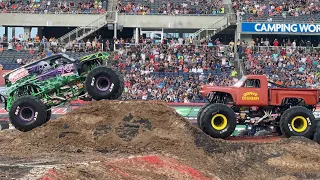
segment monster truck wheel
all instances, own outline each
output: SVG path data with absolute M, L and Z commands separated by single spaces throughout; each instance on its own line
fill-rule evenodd
M 103 66 L 96 68 L 89 72 L 86 78 L 85 84 L 86 90 L 91 97 L 95 100 L 108 99 L 118 99 L 121 95 L 124 89 L 124 80 L 122 74 L 115 70 L 114 69 Z
M 210 102 L 209 104 L 207 104 L 200 108 L 198 113 L 197 116 L 197 124 L 200 129 L 201 129 L 203 128 L 199 125 L 201 125 L 200 120 L 202 114 L 205 108 L 207 108 L 210 104 L 211 106 Z
M 317 124 L 316 130 L 314 134 L 313 140 L 319 144 L 320 144 L 320 120 Z
M 237 122 L 236 120 L 236 116 L 233 110 L 229 107 L 223 104 L 211 104 L 211 105 L 204 109 L 200 119 L 200 124 L 204 132 L 212 137 L 217 138 L 226 138 L 230 136 L 234 131 L 236 127 Z
M 11 122 L 12 125 L 17 129 L 24 132 L 29 131 L 45 123 L 47 119 L 47 115 L 46 106 L 36 97 L 30 96 L 29 95 L 20 97 L 15 101 L 14 101 L 9 111 L 9 118 Z
M 308 138 L 312 137 L 315 131 L 316 125 L 316 121 L 312 111 L 304 107 L 300 106 L 296 106 L 288 109 L 283 113 L 280 119 L 280 127 L 281 131 L 286 137 L 297 136 L 303 136 Z

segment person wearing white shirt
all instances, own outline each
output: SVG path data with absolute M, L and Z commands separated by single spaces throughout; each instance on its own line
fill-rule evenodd
M 306 62 L 306 57 L 302 57 L 300 61 L 301 62 L 305 64 Z
M 13 46 L 11 41 L 9 44 L 8 42 L 8 48 L 6 49 L 10 50 L 13 50 Z
M 164 58 L 164 54 L 162 52 L 160 55 L 160 59 L 163 60 Z
M 293 50 L 294 49 L 296 49 L 296 41 L 295 39 L 292 43 Z
M 198 65 L 197 72 L 198 73 L 203 73 L 203 69 L 199 66 Z
M 195 67 L 193 67 L 192 70 L 193 73 L 197 73 L 197 68 Z
M 224 67 L 226 64 L 226 58 L 224 57 L 221 59 L 222 63 L 221 63 Z

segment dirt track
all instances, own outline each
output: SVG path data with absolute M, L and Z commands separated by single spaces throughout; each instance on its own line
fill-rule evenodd
M 55 172 L 61 179 L 104 179 L 101 177 L 108 177 L 107 179 L 248 179 L 320 179 L 320 145 L 303 138 L 292 138 L 263 143 L 233 142 L 209 138 L 170 108 L 163 103 L 139 101 L 124 102 L 120 101 L 100 101 L 90 103 L 58 119 L 51 121 L 43 126 L 27 133 L 23 133 L 12 130 L 0 131 L 0 179 L 19 178 L 28 179 L 35 179 L 40 177 L 51 168 L 56 167 Z M 155 155 L 150 158 L 123 160 L 121 159 L 132 156 L 148 156 Z M 52 179 L 58 179 L 51 174 Z M 19 164 L 20 166 L 9 166 Z

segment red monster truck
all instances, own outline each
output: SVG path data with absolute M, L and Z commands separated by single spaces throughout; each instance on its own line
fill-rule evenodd
M 303 136 L 309 138 L 313 137 L 316 127 L 316 120 L 313 113 L 319 100 L 319 94 L 318 89 L 286 88 L 276 84 L 267 80 L 266 76 L 262 75 L 249 75 L 243 77 L 234 85 L 230 87 L 219 87 L 206 85 L 201 87 L 201 93 L 203 97 L 207 99 L 209 103 L 201 108 L 198 113 L 197 122 L 200 128 L 207 134 L 215 138 L 226 138 L 232 135 L 235 129 L 237 124 L 241 125 L 249 125 L 255 129 L 268 128 L 277 131 L 280 135 L 283 134 L 287 137 L 296 136 Z

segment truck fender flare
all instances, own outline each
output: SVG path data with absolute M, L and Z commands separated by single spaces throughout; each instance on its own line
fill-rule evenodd
M 219 94 L 224 94 L 230 96 L 232 98 L 232 102 L 235 102 L 235 97 L 236 99 L 235 95 L 231 94 L 233 93 L 219 91 L 212 91 L 212 93 Z

